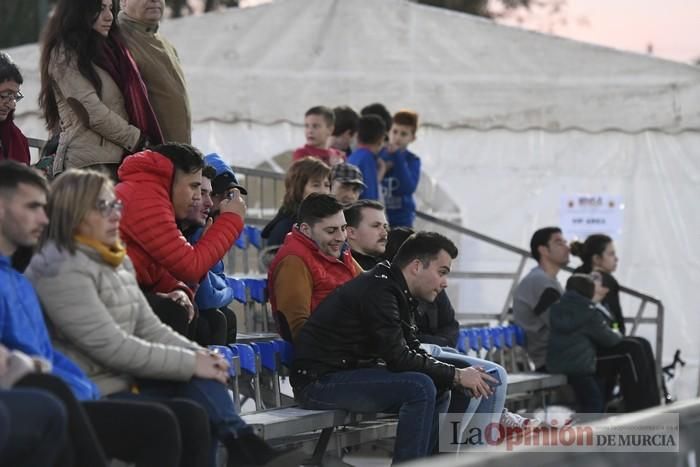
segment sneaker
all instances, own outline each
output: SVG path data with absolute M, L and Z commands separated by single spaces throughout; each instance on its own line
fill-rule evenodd
M 519 428 L 523 430 L 531 430 L 543 425 L 542 421 L 536 418 L 527 418 L 515 413 L 511 412 L 504 408 L 501 415 L 500 422 L 501 425 L 507 428 Z

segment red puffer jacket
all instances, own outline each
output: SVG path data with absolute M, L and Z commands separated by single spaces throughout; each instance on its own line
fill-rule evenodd
M 147 150 L 135 154 L 126 158 L 119 170 L 120 183 L 115 188 L 117 197 L 125 204 L 120 227 L 121 238 L 126 244 L 127 252 L 135 267 L 139 285 L 149 291 L 166 293 L 179 288 L 191 293 L 185 284 L 198 284 L 207 271 L 225 255 L 243 229 L 243 220 L 238 214 L 222 213 L 195 245 L 189 244 L 176 225 L 174 209 L 170 198 L 171 184 L 174 177 L 174 167 L 170 160 L 159 153 Z

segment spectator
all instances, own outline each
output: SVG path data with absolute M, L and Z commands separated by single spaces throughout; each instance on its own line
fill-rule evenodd
M 182 433 L 189 441 L 183 453 L 183 462 L 187 465 L 202 465 L 195 460 L 207 452 L 209 441 L 206 415 L 200 407 L 185 401 L 171 401 L 167 407 L 160 404 L 138 402 L 94 400 L 99 396 L 97 388 L 73 362 L 54 349 L 50 340 L 37 295 L 26 278 L 9 266 L 9 256 L 17 247 L 34 247 L 48 222 L 45 213 L 47 182 L 34 170 L 13 162 L 0 164 L 0 342 L 16 353 L 30 355 L 29 368 L 15 378 L 17 386 L 38 388 L 49 392 L 62 402 L 68 417 L 69 443 L 61 454 L 59 465 L 98 466 L 107 464 L 105 455 L 133 462 L 138 466 L 177 465 L 181 453 L 180 434 L 177 417 L 182 419 Z
M 165 7 L 164 0 L 120 0 L 121 10 L 118 15 L 117 19 L 127 45 L 139 69 L 147 88 L 149 97 L 161 128 L 164 140 L 168 142 L 191 143 L 191 118 L 190 105 L 184 75 L 177 52 L 170 42 L 161 35 L 158 31 Z
M 412 227 L 415 220 L 416 206 L 414 196 L 420 177 L 421 160 L 415 154 L 408 150 L 408 145 L 415 141 L 418 124 L 418 116 L 415 112 L 408 110 L 401 110 L 394 115 L 391 128 L 389 132 L 389 143 L 388 150 L 382 157 L 385 162 L 387 171 L 381 181 L 387 217 L 392 227 L 403 226 Z
M 247 189 L 240 184 L 235 174 L 229 165 L 217 153 L 210 153 L 204 159 L 206 164 L 214 168 L 216 176 L 212 181 L 212 190 L 211 195 L 213 204 L 211 212 L 218 216 L 220 202 L 229 196 L 234 194 L 232 190 L 237 189 L 243 195 L 248 195 Z
M 307 157 L 292 164 L 285 178 L 285 193 L 283 203 L 275 217 L 265 226 L 261 234 L 262 238 L 266 239 L 268 246 L 281 245 L 297 220 L 298 209 L 303 200 L 312 193 L 330 194 L 330 167 L 321 160 L 311 157 Z
M 349 206 L 359 199 L 361 193 L 366 187 L 363 181 L 362 173 L 357 166 L 347 163 L 342 163 L 334 166 L 331 170 L 331 193 L 339 202 L 345 206 Z
M 386 133 L 386 128 L 381 118 L 375 115 L 368 115 L 360 118 L 358 124 L 357 141 L 358 145 L 348 159 L 348 162 L 358 167 L 361 171 L 363 175 L 363 180 L 366 186 L 360 197 L 366 199 L 380 200 L 378 164 L 378 155 L 384 144 L 384 140 Z
M 195 298 L 195 304 L 198 310 L 198 315 L 195 325 L 195 341 L 204 346 L 213 345 L 226 345 L 228 332 L 227 318 L 218 307 L 228 305 L 233 299 L 233 291 L 226 283 L 226 281 L 212 272 L 220 263 L 223 273 L 223 265 L 221 258 L 198 284 L 193 284 L 191 288 L 196 291 Z M 202 171 L 201 202 L 192 206 L 183 220 L 179 223 L 182 231 L 189 243 L 194 246 L 201 236 L 207 224 L 211 225 L 212 219 L 210 215 L 214 204 L 211 197 L 212 187 L 212 181 L 217 174 L 211 166 L 205 166 Z
M 558 301 L 563 292 L 562 288 L 556 277 L 560 270 L 569 263 L 569 248 L 559 227 L 546 227 L 536 231 L 531 238 L 530 247 L 533 258 L 537 261 L 538 265 L 527 274 L 518 285 L 513 295 L 513 313 L 516 324 L 523 328 L 526 334 L 526 344 L 527 352 L 534 363 L 536 371 L 546 371 L 547 345 L 549 338 L 549 309 L 551 305 Z
M 173 331 L 158 320 L 138 286 L 132 265 L 119 239 L 119 223 L 121 216 L 121 203 L 115 196 L 109 179 L 95 171 L 73 170 L 63 175 L 54 183 L 47 211 L 52 220 L 40 251 L 33 258 L 27 273 L 46 307 L 45 311 L 57 331 L 56 343 L 66 350 L 98 385 L 102 393 L 113 398 L 169 400 L 174 397 L 187 399 L 202 405 L 209 417 L 213 436 L 227 447 L 229 457 L 228 465 L 252 463 L 259 466 L 280 454 L 253 433 L 252 429 L 237 415 L 226 387 L 228 364 L 222 357 L 202 348 Z M 215 466 L 216 445 L 212 445 L 210 463 Z
M 605 412 L 606 400 L 601 382 L 596 375 L 596 348 L 601 347 L 611 347 L 621 341 L 621 335 L 608 327 L 605 320 L 596 309 L 594 302 L 600 301 L 607 291 L 603 286 L 599 276 L 597 281 L 587 274 L 573 274 L 566 283 L 566 291 L 558 302 L 552 305 L 550 311 L 550 332 L 546 364 L 548 371 L 556 373 L 565 373 L 568 377 L 568 382 L 573 388 L 579 404 L 579 410 L 584 413 L 599 414 Z
M 14 123 L 15 106 L 23 97 L 20 88 L 23 82 L 23 78 L 18 68 L 7 53 L 0 52 L 0 160 L 14 160 L 26 164 L 30 164 L 30 153 L 27 139 L 21 131 Z
M 191 301 L 193 294 L 187 284 L 197 284 L 231 247 L 243 228 L 243 219 L 246 209 L 240 194 L 235 189 L 233 198 L 222 201 L 219 208 L 220 214 L 216 220 L 195 245 L 188 243 L 175 223 L 184 219 L 190 208 L 201 201 L 201 171 L 204 165 L 201 153 L 195 148 L 185 144 L 167 143 L 128 157 L 119 170 L 121 182 L 116 187 L 117 195 L 124 204 L 124 216 L 120 226 L 121 237 L 134 264 L 139 285 L 149 294 L 149 301 L 161 319 L 183 335 L 188 335 L 188 323 L 195 316 Z M 167 294 L 167 298 L 155 294 Z
M 388 226 L 383 205 L 377 201 L 369 200 L 360 200 L 344 210 L 344 214 L 347 224 L 347 238 L 354 260 L 365 270 L 372 269 L 381 259 L 386 247 L 388 235 Z
M 115 180 L 117 168 L 124 156 L 141 148 L 148 142 L 156 144 L 162 141 L 161 131 L 147 95 L 145 86 L 129 52 L 124 44 L 117 26 L 113 20 L 111 0 L 59 0 L 57 5 L 46 26 L 43 37 L 40 66 L 41 74 L 41 87 L 39 101 L 51 134 L 60 131 L 59 144 L 54 161 L 53 170 L 56 174 L 70 167 L 90 167 L 106 170 Z
M 357 130 L 357 126 L 359 118 L 358 114 L 351 108 L 347 106 L 340 106 L 333 109 L 335 120 L 334 130 L 329 140 L 329 147 L 342 151 L 347 157 L 351 154 Z
M 439 414 L 446 411 L 449 400 L 449 390 L 454 384 L 468 388 L 477 396 L 488 396 L 492 393 L 488 383 L 495 383 L 494 379 L 474 368 L 459 369 L 434 359 L 421 350 L 414 333 L 412 315 L 416 299 L 433 301 L 439 292 L 446 287 L 452 258 L 457 257 L 457 249 L 450 240 L 436 233 L 418 233 L 402 245 L 391 267 L 383 263 L 341 286 L 318 306 L 298 334 L 295 344 L 295 357 L 291 379 L 295 397 L 302 407 L 309 409 L 341 409 L 357 412 L 398 412 L 399 416 L 393 462 L 397 463 L 426 456 L 432 452 L 437 438 Z
M 288 236 L 272 262 L 268 274 L 268 286 L 271 305 L 282 337 L 291 342 L 318 305 L 329 293 L 361 272 L 361 268 L 353 260 L 346 242 L 346 224 L 341 205 L 335 198 L 326 194 L 311 194 L 301 204 L 299 211 L 299 222 Z
M 312 157 L 320 159 L 330 166 L 344 162 L 346 157 L 344 153 L 334 148 L 328 148 L 329 139 L 334 131 L 334 117 L 333 110 L 324 106 L 317 106 L 311 108 L 306 112 L 304 120 L 306 143 L 303 147 L 297 149 L 293 154 L 293 161 L 301 160 L 306 157 Z
M 392 116 L 391 114 L 384 104 L 377 102 L 370 104 L 361 109 L 360 116 L 376 115 L 383 121 L 385 129 L 391 128 L 392 124 Z
M 571 247 L 572 254 L 581 258 L 584 263 L 574 271 L 601 275 L 603 286 L 609 291 L 596 308 L 604 317 L 609 326 L 619 331 L 624 337 L 621 342 L 612 348 L 600 349 L 598 353 L 599 360 L 598 373 L 606 382 L 605 394 L 610 394 L 615 386 L 618 373 L 622 378 L 626 409 L 635 410 L 658 405 L 660 398 L 657 381 L 657 366 L 653 351 L 648 340 L 637 336 L 625 336 L 626 330 L 619 298 L 620 285 L 612 274 L 617 268 L 618 260 L 613 241 L 609 236 L 601 234 L 589 235 L 584 242 L 572 242 Z M 640 383 L 646 390 L 642 391 L 634 390 Z M 634 369 L 630 368 L 630 363 L 634 363 Z

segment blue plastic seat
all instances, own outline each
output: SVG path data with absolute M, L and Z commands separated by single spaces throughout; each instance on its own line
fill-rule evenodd
M 490 328 L 483 327 L 485 328 L 479 328 L 479 336 L 481 340 L 481 344 L 483 348 L 487 350 L 491 350 L 492 346 L 490 330 Z
M 255 351 L 250 345 L 246 344 L 232 344 L 228 347 L 233 350 L 235 356 L 236 354 L 239 356 L 240 360 L 241 369 L 253 375 L 257 374 L 256 355 Z
M 240 303 L 244 304 L 248 303 L 247 302 L 246 284 L 244 280 L 231 277 L 227 277 L 226 279 L 228 286 L 232 288 L 234 292 L 234 299 Z
M 479 341 L 479 333 L 478 329 L 474 328 L 470 328 L 467 330 L 467 334 L 469 342 L 469 348 L 475 352 L 479 352 L 480 348 Z
M 256 342 L 257 346 L 259 347 L 262 367 L 270 371 L 275 372 L 278 370 L 277 347 L 273 342 Z
M 503 329 L 504 340 L 504 344 L 506 348 L 511 348 L 514 346 L 515 342 L 515 331 L 513 327 L 511 326 L 504 326 Z
M 468 330 L 466 329 L 460 329 L 457 344 L 457 350 L 461 353 L 466 354 L 467 350 L 466 346 L 468 339 Z
M 515 335 L 515 341 L 518 346 L 523 347 L 525 346 L 526 338 L 524 330 L 520 327 L 516 325 L 510 325 L 513 327 Z
M 489 332 L 492 344 L 495 349 L 499 349 L 503 348 L 503 338 L 504 340 L 503 329 L 499 326 L 495 327 L 489 328 Z
M 226 346 L 214 345 L 209 345 L 208 348 L 222 355 L 229 365 L 229 370 L 228 372 L 229 376 L 233 377 L 237 376 L 235 366 L 233 360 L 234 356 L 234 352 L 230 348 Z
M 289 342 L 282 339 L 278 339 L 274 341 L 274 342 L 277 347 L 280 358 L 283 365 L 290 368 L 294 359 L 294 350 L 293 345 Z
M 250 293 L 250 297 L 254 302 L 263 304 L 267 302 L 267 279 L 255 279 L 251 278 L 249 279 L 244 279 L 246 287 L 247 287 Z

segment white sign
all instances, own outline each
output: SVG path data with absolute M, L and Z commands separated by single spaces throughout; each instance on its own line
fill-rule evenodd
M 577 193 L 577 194 L 562 195 L 560 202 L 560 226 L 565 236 L 570 239 L 578 238 L 582 240 L 591 234 L 602 233 L 614 238 L 618 237 L 622 234 L 624 205 L 622 197 L 618 195 Z

